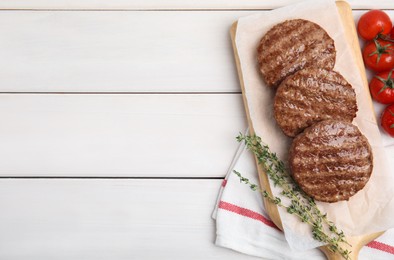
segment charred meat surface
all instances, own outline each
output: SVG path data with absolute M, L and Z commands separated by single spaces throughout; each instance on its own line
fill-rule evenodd
M 356 95 L 354 90 L 350 84 L 338 72 L 317 68 L 306 68 L 288 77 L 281 83 L 276 92 L 274 103 L 274 116 L 279 126 L 287 136 L 293 137 L 300 133 L 306 128 L 317 122 L 328 119 L 335 119 L 350 122 L 356 117 L 357 107 Z
M 290 154 L 289 158 L 291 172 L 294 179 L 305 192 L 316 200 L 326 202 L 335 202 L 348 199 L 364 187 L 368 181 L 371 175 L 373 167 L 373 157 L 371 148 L 366 138 L 355 125 L 346 122 L 333 120 L 325 120 L 313 125 L 295 138 L 290 149 Z
M 336 52 L 333 39 L 329 36 L 325 30 L 315 23 L 301 19 L 295 19 L 286 21 L 276 25 L 267 32 L 262 38 L 258 47 L 258 59 L 260 70 L 267 85 L 273 87 L 278 86 L 283 79 L 301 69 L 312 66 L 324 68 L 330 70 L 334 68 Z

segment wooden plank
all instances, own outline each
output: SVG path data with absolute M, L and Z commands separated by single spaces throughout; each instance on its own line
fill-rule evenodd
M 221 182 L 221 180 L 101 180 L 46 179 L 0 179 L 0 259 L 14 260 L 21 259 L 59 260 L 70 259 L 98 260 L 103 259 L 191 259 L 230 259 L 256 259 L 225 249 L 214 246 L 214 221 L 210 218 Z
M 0 91 L 7 92 L 224 92 L 239 92 L 228 33 L 229 26 L 236 17 L 246 13 L 240 12 L 116 12 L 91 12 L 11 11 L 0 11 L 0 32 L 3 36 L 0 42 Z
M 3 37 L 0 43 L 0 92 L 240 92 L 229 36 L 229 26 L 239 18 L 256 12 L 236 11 L 220 11 L 204 12 L 194 11 L 158 12 L 74 11 L 0 11 L 0 33 Z M 362 12 L 354 12 L 357 18 Z M 394 10 L 389 14 L 394 18 Z
M 103 95 L 81 94 L 77 95 L 41 94 L 1 94 L 0 99 L 0 159 L 0 176 L 140 176 L 205 177 L 223 177 L 235 153 L 238 143 L 234 140 L 237 134 L 246 129 L 246 122 L 240 94 L 172 95 L 135 95 Z
M 246 0 L 227 0 L 225 3 L 220 0 L 202 0 L 198 1 L 188 0 L 168 0 L 164 1 L 156 0 L 112 0 L 111 2 L 100 0 L 87 0 L 83 1 L 73 0 L 33 0 L 4 0 L 0 2 L 0 8 L 4 9 L 109 9 L 132 10 L 138 10 L 142 9 L 146 10 L 169 9 L 171 10 L 176 9 L 244 9 L 271 9 L 299 2 L 302 0 L 278 0 L 274 1 Z M 390 1 L 384 0 L 376 0 L 372 1 L 368 0 L 348 0 L 353 9 L 371 9 L 375 8 L 386 9 L 393 9 L 394 7 Z

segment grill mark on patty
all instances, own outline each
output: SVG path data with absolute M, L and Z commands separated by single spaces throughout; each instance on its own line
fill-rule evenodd
M 338 108 L 339 107 L 323 107 L 317 111 L 313 106 L 306 104 L 300 100 L 296 100 L 295 99 L 293 103 L 292 100 L 288 100 L 282 99 L 277 102 L 281 102 L 282 106 L 278 107 L 276 112 L 278 115 L 276 117 L 286 119 L 290 117 L 303 116 L 305 115 L 307 117 L 319 119 L 339 119 L 343 118 L 346 120 L 351 122 L 353 119 L 352 115 L 348 115 L 346 114 L 343 116 L 338 113 L 333 113 L 338 111 Z M 347 112 L 348 108 L 344 105 L 343 108 L 339 110 Z M 327 102 L 320 102 L 321 104 L 325 104 Z M 287 123 L 292 123 L 291 121 Z
M 303 53 L 310 51 L 315 42 L 309 42 L 306 44 L 301 40 L 305 39 L 309 32 L 317 28 L 311 28 L 310 24 L 306 24 L 306 26 L 301 26 L 296 29 L 293 27 L 287 27 L 287 30 L 279 34 L 273 35 L 270 39 L 271 41 L 275 41 L 275 48 L 270 49 L 266 55 L 272 58 L 276 57 L 280 57 L 283 55 L 287 62 L 295 60 L 297 57 L 305 55 Z M 287 46 L 288 42 L 288 37 L 296 43 L 289 47 Z M 315 44 L 315 46 L 320 46 L 319 44 Z M 323 36 L 315 36 L 319 38 Z
M 279 126 L 287 136 L 293 137 L 302 132 L 307 127 L 317 122 L 328 119 L 336 119 L 351 122 L 356 115 L 357 109 L 356 94 L 352 87 L 339 73 L 318 68 L 308 68 L 299 71 L 285 79 L 280 85 L 277 90 L 274 101 L 274 116 Z
M 282 93 L 278 97 L 275 101 L 279 103 L 285 102 L 289 104 L 293 104 L 293 106 L 306 107 L 313 107 L 314 103 L 310 102 L 304 102 L 307 100 L 311 100 L 315 101 L 320 102 L 321 106 L 328 105 L 332 104 L 332 106 L 337 105 L 345 105 L 355 99 L 355 96 L 348 95 L 345 93 L 342 97 L 338 97 L 340 92 L 341 91 L 330 92 L 313 89 L 297 88 L 296 86 L 293 86 L 292 89 L 284 89 Z M 356 105 L 352 105 L 349 107 L 354 107 L 353 109 L 355 110 Z
M 313 192 L 318 194 L 314 196 L 319 196 L 320 192 L 324 194 L 324 192 L 331 194 L 340 194 L 338 193 L 347 194 L 355 194 L 360 186 L 364 186 L 363 183 L 364 183 L 366 178 L 359 178 L 361 179 L 349 180 L 335 179 L 331 182 L 320 183 L 315 185 L 309 184 L 305 186 L 305 189 L 312 193 Z M 323 190 L 322 192 L 319 190 Z
M 312 138 L 306 138 L 310 143 L 306 145 L 300 144 L 297 148 L 297 152 L 303 151 L 306 147 L 307 148 L 311 151 L 313 147 L 316 150 L 322 150 L 323 147 L 328 147 L 325 149 L 333 148 L 337 148 L 339 145 L 342 149 L 346 149 L 356 144 L 361 146 L 365 145 L 365 144 L 363 136 L 359 135 L 356 133 L 352 133 L 350 134 L 344 135 L 344 134 L 336 136 L 331 135 L 329 136 L 316 136 Z
M 365 166 L 361 166 L 355 167 L 346 173 L 340 172 L 343 174 L 328 172 L 322 172 L 317 176 L 313 176 L 314 172 L 310 173 L 312 175 L 305 178 L 305 182 L 304 186 L 306 186 L 309 184 L 313 184 L 313 185 L 321 183 L 325 183 L 327 182 L 327 178 L 329 178 L 334 181 L 332 182 L 335 183 L 337 179 L 338 180 L 347 180 L 345 181 L 352 180 L 362 179 L 364 180 L 369 177 L 368 173 L 370 170 L 371 165 L 363 165 Z
M 356 194 L 357 192 L 357 188 L 355 187 L 345 191 L 343 191 L 339 189 L 332 188 L 332 186 L 326 185 L 327 186 L 323 187 L 324 191 L 320 194 L 312 197 L 316 200 L 327 202 L 331 203 L 343 200 L 345 200 L 350 197 Z M 343 189 L 347 187 L 341 186 L 342 190 Z M 325 201 L 326 198 L 330 198 L 326 200 Z
M 276 48 L 271 49 L 267 49 L 268 54 L 274 53 L 279 49 L 284 49 L 284 43 L 295 41 L 300 44 L 298 40 L 304 39 L 308 32 L 312 31 L 312 27 L 316 28 L 312 22 L 305 23 L 306 20 L 296 19 L 294 20 L 289 20 L 282 23 L 278 24 L 271 28 L 267 34 L 270 33 L 270 37 L 263 37 L 260 43 L 268 44 L 275 44 Z M 267 47 L 262 44 L 258 48 L 259 52 Z M 286 47 L 285 51 L 289 50 Z M 280 54 L 278 52 L 275 54 Z
M 335 64 L 335 54 L 336 54 L 334 42 L 323 28 L 312 22 L 300 19 L 293 19 L 276 25 L 269 30 L 262 38 L 257 49 L 257 60 L 260 66 L 260 70 L 268 86 L 276 86 L 286 77 L 305 67 L 316 66 L 331 70 Z
M 318 82 L 314 81 L 312 86 L 309 85 L 307 81 L 310 74 L 308 75 L 301 75 L 305 78 L 301 78 L 298 80 L 293 78 L 289 78 L 289 80 L 286 80 L 286 85 L 284 85 L 282 89 L 280 89 L 283 93 L 291 96 L 291 94 L 298 94 L 306 97 L 310 97 L 314 98 L 318 97 L 323 93 L 325 98 L 330 102 L 339 102 L 336 100 L 343 100 L 348 101 L 354 99 L 356 96 L 354 91 L 351 86 L 347 83 L 341 82 L 326 82 L 319 80 Z
M 334 202 L 340 200 L 347 200 L 353 195 L 363 188 L 369 179 L 373 169 L 373 158 L 372 151 L 367 139 L 361 133 L 356 126 L 342 121 L 330 120 L 324 120 L 308 128 L 301 134 L 294 139 L 290 149 L 289 159 L 290 163 L 290 168 L 294 179 L 306 193 L 317 200 L 328 202 Z
M 286 94 L 292 94 L 299 93 L 300 95 L 314 97 L 320 95 L 324 93 L 326 97 L 333 98 L 329 101 L 340 99 L 353 99 L 356 95 L 354 90 L 349 83 L 344 80 L 337 80 L 342 77 L 339 73 L 332 71 L 328 71 L 321 69 L 315 69 L 311 68 L 309 69 L 302 70 L 293 75 L 288 77 L 281 85 L 281 88 L 277 91 L 281 91 Z M 323 79 L 324 73 L 329 73 L 331 77 L 325 77 Z M 341 96 L 337 97 L 339 93 Z
M 312 192 L 314 191 L 318 191 L 318 189 L 329 190 L 329 189 L 339 191 L 348 192 L 352 190 L 359 185 L 362 185 L 363 182 L 365 182 L 366 178 L 365 176 L 362 176 L 356 179 L 333 178 L 332 177 L 332 182 L 323 182 L 312 184 L 314 183 L 309 183 L 304 186 L 305 188 L 306 189 Z
M 319 32 L 318 27 L 314 26 L 310 23 L 306 23 L 298 27 L 292 26 L 286 27 L 286 31 L 278 31 L 274 36 L 270 37 L 270 41 L 275 41 L 275 48 L 269 49 L 267 56 L 273 57 L 277 57 L 283 55 L 287 61 L 293 60 L 304 53 L 310 51 L 314 47 L 322 46 L 322 43 L 316 43 L 316 40 L 308 40 L 308 36 L 310 32 L 316 30 L 315 38 L 320 38 L 324 37 L 324 31 Z M 287 45 L 289 40 L 294 43 L 294 44 L 289 47 Z M 300 50 L 300 46 L 305 46 L 301 52 Z
M 363 160 L 359 159 L 352 162 L 349 161 L 345 162 L 328 162 L 325 164 L 314 164 L 304 165 L 304 167 L 292 168 L 291 167 L 292 171 L 296 172 L 294 176 L 306 176 L 306 181 L 310 177 L 315 178 L 319 178 L 319 177 L 339 175 L 344 176 L 348 175 L 351 171 L 354 175 L 357 169 L 362 171 L 370 169 L 366 166 L 370 166 L 369 160 Z
M 327 149 L 311 150 L 298 151 L 296 155 L 293 156 L 294 163 L 295 163 L 301 167 L 303 165 L 308 163 L 312 161 L 316 164 L 321 163 L 319 164 L 324 164 L 329 163 L 333 161 L 337 162 L 339 157 L 342 163 L 351 163 L 355 162 L 359 160 L 367 159 L 370 155 L 369 150 L 365 146 L 354 147 L 348 148 L 344 147 L 340 150 L 331 148 Z
M 300 138 L 292 142 L 296 145 L 295 150 L 299 155 L 306 151 L 310 152 L 319 153 L 332 152 L 337 151 L 338 146 L 340 146 L 342 151 L 354 149 L 358 149 L 365 146 L 364 138 L 362 136 L 354 134 L 337 136 L 326 136 L 310 138 L 304 137 L 300 142 Z M 310 142 L 307 145 L 304 141 Z

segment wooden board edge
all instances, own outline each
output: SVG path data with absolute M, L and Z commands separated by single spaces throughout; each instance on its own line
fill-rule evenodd
M 240 64 L 240 62 L 235 40 L 236 38 L 236 34 L 238 22 L 234 22 L 230 30 L 231 39 L 233 48 L 236 65 L 237 70 L 240 84 L 242 92 L 242 96 L 245 110 L 249 127 L 249 132 L 251 135 L 255 134 L 253 124 L 251 119 L 248 105 L 248 101 L 245 94 L 245 89 L 242 70 Z M 265 208 L 267 212 L 271 219 L 277 227 L 283 230 L 283 228 L 278 209 L 276 205 L 268 201 L 266 198 L 262 197 Z M 257 157 L 254 156 L 258 172 L 259 177 L 260 187 L 264 187 L 267 192 L 272 196 L 272 192 L 270 187 L 268 178 L 262 167 L 258 163 Z
M 358 259 L 358 255 L 363 246 L 374 240 L 383 234 L 385 232 L 379 232 L 375 233 L 347 238 L 347 241 L 353 246 L 349 247 L 350 246 L 346 247 L 350 252 L 351 250 L 350 256 L 349 256 L 351 260 L 356 260 Z M 344 260 L 344 259 L 341 255 L 337 253 L 333 253 L 327 246 L 323 246 L 318 248 L 326 255 L 329 260 Z
M 347 1 L 343 0 L 337 0 L 336 4 L 338 8 L 337 8 L 343 25 L 348 25 L 347 29 L 348 29 L 347 33 L 345 33 L 347 42 L 352 46 L 356 45 L 357 46 L 359 45 L 359 41 L 356 27 L 354 21 L 353 15 L 352 15 L 352 10 L 350 5 Z M 363 60 L 362 53 L 360 48 L 352 48 L 353 52 L 353 56 L 356 61 L 362 79 L 364 90 L 370 93 L 368 79 L 367 80 L 365 65 Z M 371 95 L 367 95 L 368 97 L 368 102 L 371 109 L 374 110 L 373 103 Z M 345 32 L 346 32 L 346 26 L 344 26 Z M 377 123 L 376 115 L 375 120 Z

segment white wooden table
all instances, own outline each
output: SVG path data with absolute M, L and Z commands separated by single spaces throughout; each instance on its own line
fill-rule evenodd
M 211 214 L 219 187 L 237 147 L 235 136 L 247 126 L 229 36 L 230 25 L 239 17 L 293 3 L 297 0 L 199 0 L 114 0 L 110 1 L 96 0 L 83 1 L 73 0 L 5 0 L 0 2 L 0 215 L 0 259 L 37 259 L 41 260 L 76 259 L 256 259 L 214 246 L 215 229 Z M 394 9 L 392 1 L 380 0 L 351 0 L 355 18 L 370 8 Z M 390 14 L 394 19 L 394 10 Z

